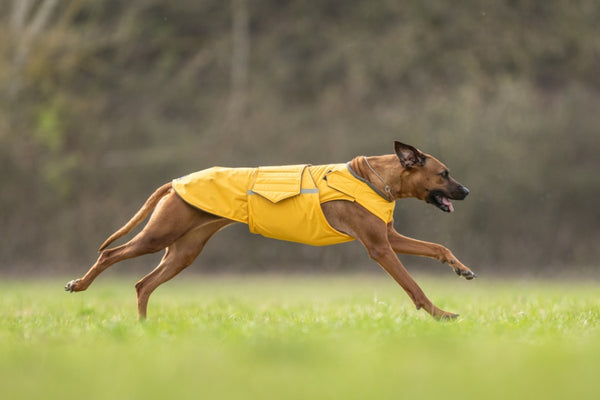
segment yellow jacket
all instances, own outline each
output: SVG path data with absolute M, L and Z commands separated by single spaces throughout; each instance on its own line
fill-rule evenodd
M 354 238 L 336 230 L 329 225 L 319 204 L 335 200 L 355 201 L 388 224 L 392 220 L 395 202 L 386 200 L 372 189 L 367 182 L 355 175 L 348 164 L 333 164 L 319 166 L 301 165 L 249 168 L 229 168 L 215 167 L 193 173 L 173 181 L 173 188 L 180 197 L 190 205 L 213 214 L 248 224 L 250 231 L 268 237 L 313 245 L 328 245 L 350 241 Z

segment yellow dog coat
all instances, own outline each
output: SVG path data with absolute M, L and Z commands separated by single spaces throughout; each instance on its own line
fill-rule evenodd
M 386 200 L 366 181 L 354 173 L 348 164 L 334 164 L 318 166 L 301 165 L 249 168 L 230 168 L 214 167 L 187 175 L 172 182 L 174 190 L 187 203 L 206 212 L 247 224 L 250 231 L 267 237 L 313 245 L 330 245 L 354 240 L 354 238 L 339 231 L 330 226 L 323 213 L 320 204 L 335 200 L 355 201 L 388 224 L 392 220 L 395 202 Z

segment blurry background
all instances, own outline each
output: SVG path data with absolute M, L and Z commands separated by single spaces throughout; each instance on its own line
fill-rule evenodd
M 447 214 L 414 199 L 398 202 L 394 224 L 403 234 L 448 245 L 465 264 L 480 274 L 522 273 L 532 275 L 569 271 L 585 274 L 597 273 L 600 243 L 600 23 L 600 1 L 527 0 L 462 2 L 367 0 L 330 1 L 276 0 L 128 0 L 2 0 L 0 8 L 0 273 L 84 273 L 96 257 L 95 251 L 105 238 L 128 220 L 156 187 L 178 176 L 215 165 L 232 166 L 344 162 L 357 155 L 391 154 L 396 138 L 436 156 L 449 166 L 454 176 L 472 190 L 467 201 L 455 203 L 456 213 Z M 367 271 L 376 269 L 357 242 L 319 249 L 249 235 L 245 226 L 227 228 L 210 242 L 193 269 L 209 271 Z M 436 262 L 403 256 L 408 267 L 422 263 L 421 270 L 436 272 L 442 268 Z M 120 271 L 154 267 L 156 255 L 128 262 Z

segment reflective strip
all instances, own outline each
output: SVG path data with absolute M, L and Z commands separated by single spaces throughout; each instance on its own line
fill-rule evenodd
M 319 193 L 319 192 L 318 188 L 309 188 L 305 189 L 301 189 L 300 191 L 300 194 L 315 194 Z M 247 190 L 247 195 L 255 195 L 259 193 L 257 193 L 251 190 Z

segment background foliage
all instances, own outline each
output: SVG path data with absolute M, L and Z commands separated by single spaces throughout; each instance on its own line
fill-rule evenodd
M 240 166 L 297 163 L 343 162 L 359 154 L 374 155 L 392 152 L 392 140 L 401 139 L 439 157 L 449 165 L 454 175 L 471 189 L 472 195 L 450 216 L 411 199 L 397 203 L 396 227 L 406 234 L 446 244 L 475 271 L 512 271 L 527 264 L 529 273 L 574 267 L 584 269 L 597 263 L 600 214 L 596 200 L 600 198 L 598 114 L 600 107 L 600 3 L 593 0 L 561 1 L 528 0 L 443 2 L 350 1 L 219 1 L 16 0 L 0 2 L 0 236 L 0 271 L 81 271 L 95 256 L 96 247 L 134 213 L 155 187 L 175 177 L 214 165 Z M 213 240 L 201 258 L 205 270 L 291 268 L 330 270 L 353 268 L 367 260 L 357 244 L 315 249 L 253 237 L 240 226 L 230 228 Z

